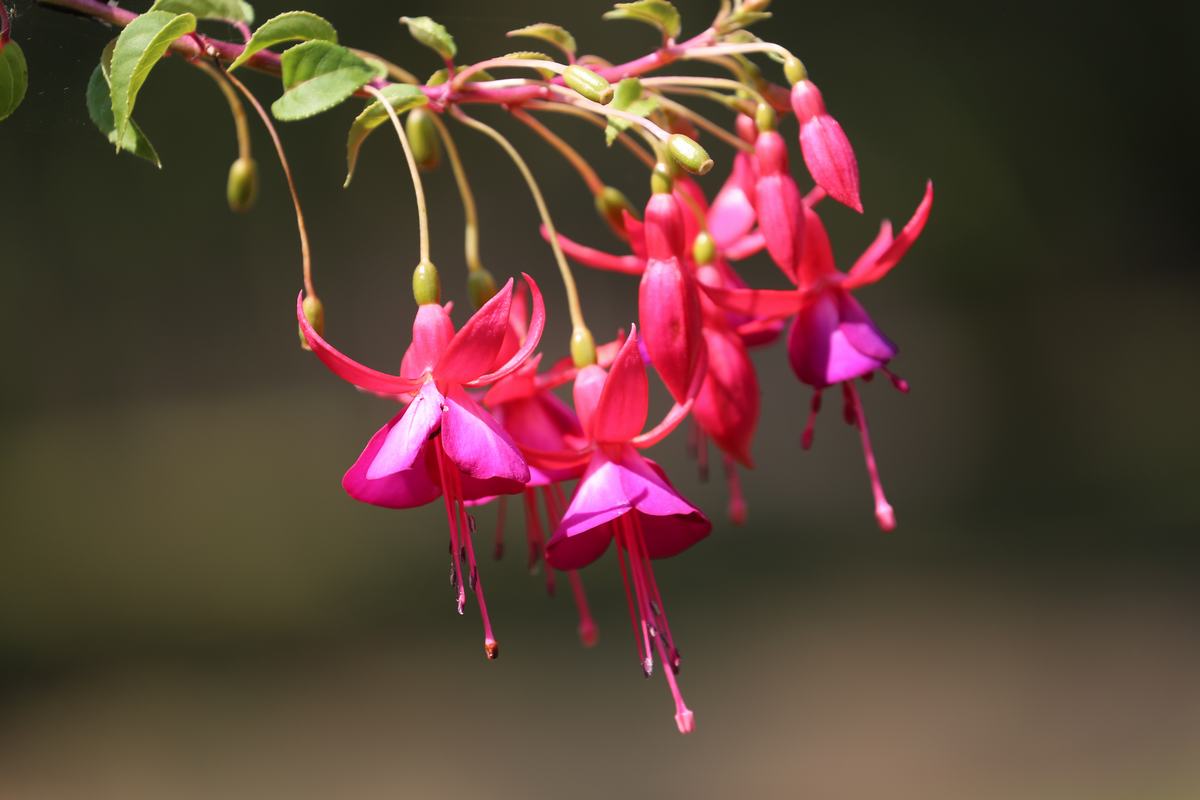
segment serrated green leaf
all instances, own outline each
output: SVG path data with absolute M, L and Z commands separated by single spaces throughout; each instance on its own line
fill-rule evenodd
M 534 38 L 549 42 L 569 56 L 574 56 L 577 48 L 576 42 L 572 34 L 560 26 L 548 23 L 538 23 L 506 33 L 506 37 L 521 37 Z
M 283 82 L 286 93 L 272 104 L 272 114 L 281 121 L 292 121 L 308 118 L 332 108 L 351 96 L 365 84 L 385 74 L 378 65 L 372 65 L 343 47 L 328 41 L 314 40 L 294 46 L 283 53 L 281 60 Z
M 453 59 L 457 52 L 455 41 L 446 28 L 429 17 L 425 16 L 418 17 L 401 17 L 400 22 L 406 25 L 414 39 L 438 53 L 445 60 Z
M 151 11 L 136 17 L 118 36 L 113 52 L 110 79 L 113 116 L 119 142 L 123 141 L 138 94 L 147 77 L 174 40 L 195 30 L 196 18 L 191 13 L 175 14 L 164 11 Z
M 337 32 L 330 23 L 318 15 L 302 11 L 295 11 L 281 14 L 266 21 L 256 30 L 242 52 L 229 66 L 230 71 L 243 64 L 259 51 L 284 42 L 318 40 L 336 43 L 338 39 Z
M 157 0 L 149 11 L 162 11 L 177 14 L 190 13 L 199 19 L 214 19 L 252 24 L 254 17 L 254 10 L 250 4 L 241 0 Z
M 667 0 L 638 0 L 634 2 L 617 3 L 614 8 L 603 15 L 605 20 L 627 19 L 646 23 L 658 28 L 667 37 L 673 39 L 681 33 L 681 16 L 677 9 Z
M 22 50 L 15 41 L 9 40 L 0 52 L 0 120 L 5 119 L 14 112 L 23 100 L 27 90 L 28 82 L 27 64 Z
M 349 132 L 347 144 L 347 155 L 348 171 L 344 186 L 349 186 L 353 176 L 360 149 L 367 136 L 376 128 L 390 118 L 380 100 L 377 99 L 362 111 L 354 121 Z M 428 104 L 428 100 L 419 87 L 405 84 L 392 84 L 380 90 L 397 114 Z
M 104 68 L 98 64 L 90 77 L 86 92 L 86 100 L 89 117 L 101 133 L 119 150 L 123 150 L 148 161 L 161 168 L 161 161 L 154 147 L 135 121 L 131 120 L 123 138 L 118 139 L 112 112 L 110 91 Z

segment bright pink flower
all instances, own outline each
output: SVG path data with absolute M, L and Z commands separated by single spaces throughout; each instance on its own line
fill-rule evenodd
M 378 431 L 345 475 L 342 486 L 356 500 L 391 508 L 405 508 L 423 505 L 443 495 L 449 524 L 457 604 L 461 614 L 467 600 L 461 561 L 469 564 L 468 581 L 476 595 L 485 629 L 485 650 L 492 659 L 499 653 L 488 618 L 470 535 L 472 528 L 464 501 L 485 496 L 521 492 L 531 473 L 516 444 L 495 419 L 467 393 L 466 389 L 487 386 L 518 370 L 536 348 L 545 324 L 545 307 L 535 281 L 525 275 L 534 299 L 533 319 L 526 340 L 500 367 L 495 367 L 509 328 L 512 279 L 456 333 L 446 309 L 435 303 L 419 306 L 413 326 L 413 340 L 402 360 L 400 376 L 379 372 L 348 358 L 326 342 L 309 324 L 298 299 L 298 321 L 313 352 L 333 373 L 364 391 L 399 397 L 412 396 L 408 406 Z
M 776 130 L 760 132 L 755 145 L 758 174 L 755 189 L 756 205 L 759 228 L 771 258 L 784 273 L 794 280 L 803 252 L 805 228 L 803 210 L 805 206 L 800 191 L 789 172 L 786 142 Z
M 841 383 L 845 397 L 845 418 L 859 428 L 876 504 L 876 515 L 882 529 L 891 530 L 895 524 L 894 513 L 882 490 L 870 444 L 867 422 L 853 381 L 880 370 L 891 376 L 896 387 L 906 391 L 908 386 L 885 369 L 897 350 L 852 296 L 851 291 L 879 281 L 896 265 L 922 232 L 930 212 L 934 192 L 930 183 L 918 208 L 898 237 L 893 238 L 891 226 L 885 221 L 879 235 L 847 273 L 837 271 L 825 229 L 816 213 L 805 206 L 807 252 L 795 275 L 795 290 L 733 290 L 704 286 L 706 293 L 722 308 L 763 318 L 796 317 L 788 341 L 788 358 L 799 379 L 816 389 L 803 441 L 806 448 L 811 445 L 813 424 L 824 388 Z
M 707 227 L 719 251 L 726 251 L 749 233 L 757 220 L 755 205 L 757 166 L 751 153 L 739 151 L 735 156 L 731 173 L 714 200 L 707 216 Z M 753 119 L 741 113 L 737 119 L 737 132 L 742 139 L 753 144 L 757 137 L 757 129 Z
M 581 449 L 559 453 L 526 451 L 533 462 L 549 465 L 587 465 L 571 501 L 546 549 L 549 562 L 560 569 L 580 569 L 600 557 L 614 539 L 627 593 L 641 667 L 648 677 L 653 671 L 654 650 L 669 668 L 664 671 L 676 705 L 676 723 L 682 733 L 693 730 L 695 718 L 684 702 L 675 677 L 680 664 L 650 560 L 677 555 L 709 534 L 712 525 L 704 515 L 678 494 L 661 469 L 638 452 L 664 438 L 686 417 L 692 400 L 677 405 L 655 429 L 642 433 L 648 414 L 648 384 L 635 329 L 624 343 L 607 375 L 597 364 L 578 371 L 574 389 L 575 406 L 589 444 Z M 692 385 L 689 398 L 699 387 Z
M 815 182 L 834 199 L 861 213 L 863 209 L 860 194 L 859 175 L 856 157 L 847 137 L 838 121 L 827 112 L 821 92 L 811 81 L 805 79 L 796 83 L 791 89 L 791 103 L 800 125 L 800 142 L 804 160 Z

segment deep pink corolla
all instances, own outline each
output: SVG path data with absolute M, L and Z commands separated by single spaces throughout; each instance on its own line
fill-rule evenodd
M 857 159 L 847 137 L 838 121 L 828 113 L 820 90 L 808 79 L 796 82 L 791 91 L 791 104 L 800 124 L 800 144 L 806 165 L 815 182 L 834 199 L 861 213 L 863 209 L 861 200 Z

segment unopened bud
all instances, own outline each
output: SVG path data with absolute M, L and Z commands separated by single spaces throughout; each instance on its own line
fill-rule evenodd
M 441 154 L 440 139 L 429 112 L 419 107 L 409 112 L 405 124 L 405 129 L 417 166 L 424 171 L 436 169 L 440 162 Z
M 808 75 L 807 71 L 803 63 L 798 59 L 793 56 L 786 59 L 784 66 L 785 74 L 789 82 L 793 85 L 807 79 Z
M 667 194 L 672 192 L 674 188 L 674 171 L 671 166 L 666 163 L 660 162 L 655 166 L 651 176 L 651 189 L 654 194 Z
M 227 201 L 232 212 L 239 213 L 245 213 L 253 207 L 257 196 L 258 184 L 257 165 L 254 159 L 246 157 L 239 157 L 231 166 L 228 176 L 227 187 Z
M 677 133 L 671 135 L 668 140 L 668 150 L 673 160 L 689 172 L 698 175 L 703 175 L 712 169 L 714 163 L 705 150 L 694 140 L 687 136 Z
M 715 257 L 716 251 L 715 241 L 707 231 L 701 231 L 697 235 L 693 243 L 693 259 L 698 266 L 703 266 L 711 263 Z
M 497 288 L 494 278 L 490 272 L 483 267 L 469 272 L 467 283 L 468 294 L 470 301 L 475 309 L 479 309 L 496 294 Z
M 777 126 L 777 115 L 773 108 L 767 103 L 759 103 L 756 109 L 755 116 L 755 124 L 759 132 L 763 132 L 775 130 Z
M 598 213 L 619 235 L 624 235 L 624 219 L 623 212 L 628 211 L 632 213 L 633 208 L 626 196 L 620 190 L 607 185 L 600 193 L 595 196 L 595 206 Z
M 418 305 L 433 304 L 440 303 L 440 281 L 436 267 L 431 262 L 423 261 L 414 270 L 412 282 L 414 299 Z
M 596 364 L 597 359 L 594 339 L 590 331 L 584 327 L 574 328 L 570 342 L 570 351 L 574 365 L 579 369 Z
M 614 91 L 610 83 L 599 74 L 579 65 L 571 65 L 562 73 L 565 84 L 584 97 L 600 104 L 608 104 L 613 98 Z
M 306 320 L 318 335 L 324 337 L 324 311 L 322 302 L 314 295 L 307 295 L 302 302 L 302 310 Z M 299 332 L 300 346 L 305 350 L 311 350 L 302 328 Z

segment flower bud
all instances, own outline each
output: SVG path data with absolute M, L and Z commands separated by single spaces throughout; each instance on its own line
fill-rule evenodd
M 324 336 L 324 311 L 322 302 L 314 295 L 307 295 L 302 302 L 302 309 L 306 320 L 319 336 Z M 305 337 L 303 330 L 299 328 L 300 347 L 305 350 L 312 350 Z
M 248 212 L 254 205 L 257 196 L 258 182 L 256 160 L 246 157 L 239 157 L 231 166 L 228 176 L 227 185 L 227 201 L 232 212 L 239 213 Z
M 595 196 L 595 206 L 598 213 L 621 238 L 627 237 L 624 225 L 624 212 L 632 213 L 633 208 L 630 202 L 620 190 L 607 185 L 600 193 Z
M 651 176 L 651 188 L 653 194 L 669 194 L 673 191 L 674 185 L 674 172 L 670 164 L 659 162 L 655 167 Z
M 570 351 L 574 365 L 578 368 L 582 368 L 596 364 L 597 358 L 594 338 L 589 329 L 585 327 L 574 328 L 570 342 Z
M 497 289 L 494 278 L 488 270 L 481 268 L 469 272 L 467 283 L 468 294 L 470 301 L 475 309 L 479 309 L 496 294 Z
M 431 171 L 439 165 L 441 156 L 440 138 L 428 111 L 417 107 L 408 113 L 405 124 L 406 134 L 409 140 L 417 167 L 424 171 Z
M 833 199 L 861 212 L 862 208 L 857 160 L 849 140 L 838 121 L 827 112 L 821 91 L 810 80 L 802 80 L 795 83 L 791 91 L 791 103 L 800 125 L 800 141 L 803 157 L 813 179 Z
M 668 140 L 668 151 L 674 161 L 692 174 L 703 175 L 712 169 L 714 163 L 705 150 L 693 138 L 677 133 L 671 135 Z
M 425 261 L 420 263 L 414 270 L 412 282 L 414 299 L 419 306 L 429 304 L 440 304 L 440 280 L 436 267 L 430 262 Z
M 714 259 L 716 251 L 715 243 L 711 235 L 706 231 L 701 231 L 696 237 L 693 243 L 692 253 L 694 262 L 699 266 L 710 264 Z
M 563 78 L 566 85 L 584 97 L 600 104 L 608 104 L 613 98 L 613 89 L 610 83 L 599 74 L 579 65 L 571 65 L 563 72 Z

